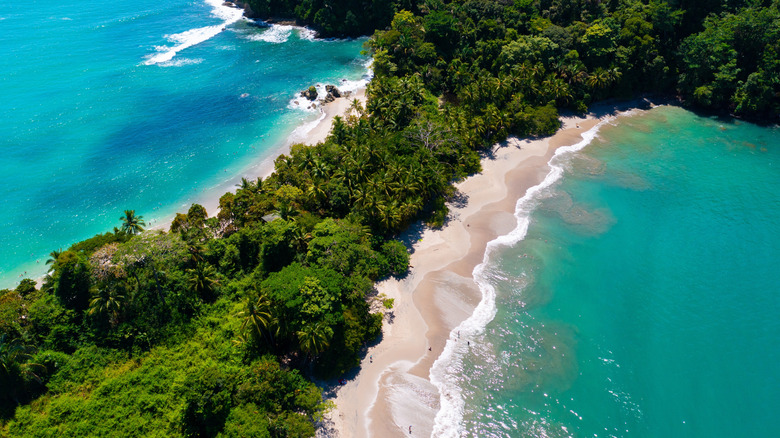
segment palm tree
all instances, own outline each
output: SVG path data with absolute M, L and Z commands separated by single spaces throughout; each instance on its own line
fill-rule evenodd
M 611 84 L 613 84 L 618 83 L 622 76 L 622 73 L 617 67 L 613 67 L 609 69 L 608 69 L 606 74 L 610 83 Z
M 242 323 L 241 330 L 244 334 L 248 330 L 258 339 L 269 336 L 269 330 L 273 322 L 270 303 L 266 297 L 260 296 L 254 304 L 251 300 L 247 305 L 247 310 L 239 313 L 244 319 Z
M 252 183 L 245 177 L 241 177 L 241 182 L 235 185 L 237 187 L 241 190 L 247 190 L 251 189 Z
M 61 248 L 53 251 L 49 254 L 50 258 L 44 263 L 47 265 L 55 265 L 59 257 L 62 253 L 63 252 Z
M 0 406 L 4 405 L 8 402 L 12 401 L 19 405 L 17 394 L 20 388 L 20 379 L 33 379 L 40 382 L 41 380 L 37 373 L 47 370 L 43 365 L 28 362 L 32 357 L 33 349 L 22 345 L 14 341 L 8 341 L 6 333 L 0 336 L 0 388 L 4 388 L 0 393 Z
M 587 79 L 587 83 L 591 88 L 598 89 L 604 88 L 608 86 L 610 82 L 610 75 L 606 70 L 599 66 Z
M 143 216 L 136 216 L 134 210 L 124 210 L 124 216 L 120 217 L 123 222 L 121 229 L 123 232 L 134 235 L 138 234 L 144 231 L 144 226 L 146 225 L 143 219 Z
M 88 314 L 92 315 L 97 314 L 103 314 L 108 316 L 110 324 L 113 327 L 117 325 L 119 321 L 119 314 L 123 305 L 125 297 L 117 290 L 113 288 L 104 288 L 98 290 L 93 299 L 90 301 Z
M 561 78 L 550 75 L 542 84 L 543 89 L 546 93 L 548 99 L 566 103 L 570 100 L 571 94 L 569 87 Z
M 257 193 L 262 187 L 263 182 L 262 177 L 258 177 L 255 181 L 249 181 L 246 177 L 242 177 L 241 182 L 235 185 L 235 187 L 238 187 L 238 190 L 245 190 L 252 193 Z
M 324 184 L 312 183 L 307 189 L 306 194 L 312 204 L 322 203 L 321 202 L 326 199 L 327 195 L 326 191 L 324 189 Z
M 196 264 L 194 268 L 186 270 L 187 276 L 187 285 L 200 296 L 205 299 L 204 297 L 210 298 L 215 288 L 219 283 L 216 278 L 216 270 L 212 265 L 200 262 Z
M 321 353 L 329 346 L 329 342 L 333 335 L 333 329 L 321 321 L 313 324 L 308 324 L 296 333 L 301 350 L 305 353 L 312 359 L 316 358 Z

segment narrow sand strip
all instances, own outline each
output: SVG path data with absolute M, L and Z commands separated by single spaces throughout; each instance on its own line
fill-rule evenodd
M 381 342 L 370 348 L 357 376 L 337 389 L 336 409 L 330 417 L 341 438 L 357 437 L 430 436 L 435 415 L 439 408 L 439 392 L 428 380 L 429 371 L 453 328 L 468 317 L 481 299 L 481 294 L 471 275 L 473 268 L 482 261 L 487 242 L 512 230 L 516 224 L 514 213 L 516 201 L 523 196 L 527 189 L 541 182 L 549 170 L 547 163 L 558 147 L 575 144 L 581 140 L 580 134 L 598 124 L 598 117 L 563 118 L 564 127 L 552 137 L 537 139 L 512 139 L 496 147 L 482 162 L 483 172 L 455 185 L 461 197 L 449 206 L 451 211 L 448 223 L 440 229 L 434 230 L 417 225 L 402 236 L 413 248 L 411 273 L 402 280 L 388 279 L 377 285 L 379 292 L 395 299 L 392 321 L 386 321 Z
M 428 380 L 431 366 L 440 355 L 452 330 L 471 315 L 482 297 L 479 289 L 472 277 L 473 268 L 481 263 L 488 242 L 513 230 L 516 225 L 515 211 L 517 200 L 524 196 L 528 189 L 541 183 L 549 171 L 547 164 L 558 148 L 576 144 L 582 140 L 581 134 L 593 128 L 602 118 L 633 109 L 655 106 L 645 99 L 613 105 L 606 102 L 591 108 L 592 112 L 584 117 L 562 117 L 563 127 L 552 137 L 537 139 L 511 139 L 495 147 L 482 161 L 483 172 L 455 185 L 460 195 L 450 205 L 449 221 L 437 231 L 416 223 L 400 237 L 413 249 L 410 274 L 401 280 L 389 279 L 377 284 L 378 291 L 396 300 L 391 318 L 386 318 L 381 342 L 369 349 L 356 375 L 343 385 L 330 389 L 337 407 L 330 415 L 331 426 L 318 430 L 318 436 L 337 436 L 341 438 L 430 436 L 439 406 L 440 393 Z

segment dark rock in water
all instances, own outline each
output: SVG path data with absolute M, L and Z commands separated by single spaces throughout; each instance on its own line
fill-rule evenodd
M 308 89 L 301 92 L 301 96 L 307 98 L 307 99 L 312 101 L 316 99 L 318 95 L 316 88 L 314 86 L 310 86 Z
M 342 96 L 339 90 L 333 85 L 326 85 L 325 88 L 326 92 L 334 98 L 338 98 Z

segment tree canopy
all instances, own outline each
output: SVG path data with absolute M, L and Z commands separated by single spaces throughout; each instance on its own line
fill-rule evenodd
M 689 105 L 774 121 L 780 112 L 780 18 L 777 1 L 626 0 L 598 2 L 582 0 L 450 1 L 323 1 L 250 0 L 250 7 L 261 16 L 293 17 L 318 28 L 322 35 L 372 34 L 366 46 L 373 56 L 375 77 L 368 86 L 366 107 L 355 101 L 345 116 L 335 118 L 329 138 L 314 146 L 296 145 L 276 159 L 274 173 L 266 179 L 243 179 L 234 192 L 223 195 L 214 218 L 199 204 L 176 216 L 168 232 L 144 229 L 143 217 L 127 209 L 114 230 L 52 252 L 46 264 L 52 268 L 39 290 L 29 278 L 0 296 L 0 435 L 235 436 L 313 436 L 314 422 L 327 407 L 311 378 L 336 376 L 358 365 L 366 343 L 378 337 L 384 315 L 376 310 L 372 281 L 391 275 L 405 276 L 410 258 L 406 246 L 393 238 L 414 221 L 423 220 L 435 227 L 447 221 L 447 201 L 454 196 L 452 182 L 479 171 L 481 152 L 510 135 L 548 135 L 559 129 L 558 110 L 583 111 L 596 100 L 648 92 L 678 95 Z

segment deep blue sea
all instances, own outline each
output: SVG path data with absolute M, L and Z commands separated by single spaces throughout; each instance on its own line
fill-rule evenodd
M 737 121 L 702 117 L 675 107 L 663 107 L 619 117 L 600 127 L 597 137 L 580 151 L 561 154 L 553 160 L 554 172 L 539 189 L 518 204 L 519 229 L 492 244 L 483 264 L 475 272 L 489 303 L 459 329 L 471 340 L 471 349 L 462 345 L 436 368 L 438 382 L 452 395 L 437 419 L 437 436 L 505 437 L 724 437 L 780 436 L 780 231 L 780 130 Z
M 367 57 L 361 55 L 363 40 L 317 41 L 309 30 L 284 26 L 260 27 L 241 18 L 241 11 L 225 7 L 218 0 L 120 0 L 109 3 L 62 0 L 0 3 L 0 186 L 0 287 L 12 287 L 24 276 L 35 278 L 45 274 L 44 264 L 50 252 L 118 226 L 124 209 L 133 209 L 153 226 L 194 203 L 216 198 L 244 176 L 254 179 L 263 160 L 273 160 L 284 143 L 296 139 L 321 114 L 292 104 L 297 92 L 315 83 L 333 83 L 349 89 L 365 78 Z

